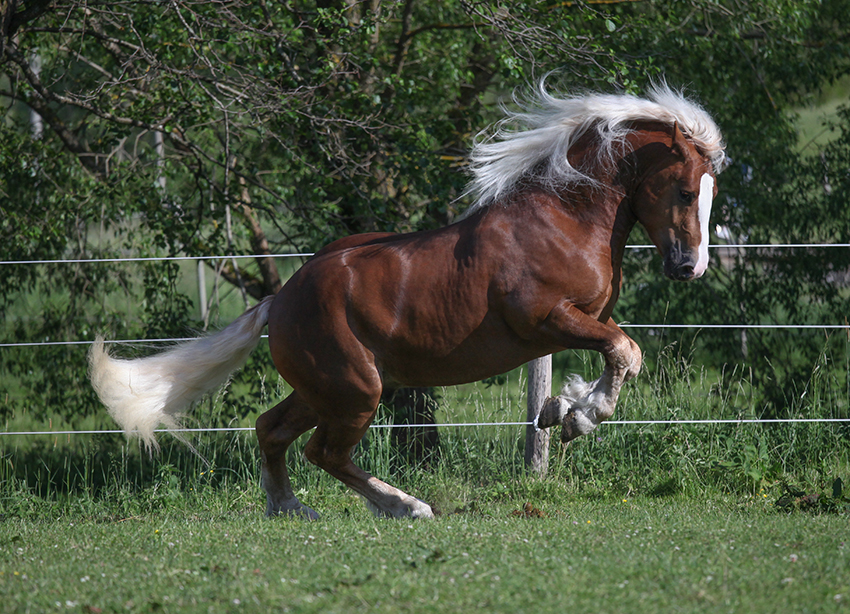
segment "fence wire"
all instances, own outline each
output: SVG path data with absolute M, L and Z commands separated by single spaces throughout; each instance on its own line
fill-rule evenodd
M 20 265 L 35 264 L 39 265 L 56 264 L 90 264 L 123 262 L 192 261 L 231 259 L 279 258 L 310 257 L 315 254 L 309 251 L 302 253 L 293 253 L 234 255 L 143 257 L 82 258 L 76 259 L 22 260 L 0 261 L 0 265 Z M 783 249 L 798 248 L 802 249 L 819 248 L 850 248 L 850 243 L 804 243 L 800 244 L 786 243 L 779 244 L 724 244 L 708 245 L 711 250 L 726 249 Z M 625 249 L 634 250 L 655 249 L 655 245 L 627 245 Z
M 259 257 L 284 258 L 302 257 L 307 258 L 315 254 L 306 252 L 255 255 L 193 256 L 107 258 L 0 261 L 0 265 L 35 265 L 90 264 L 128 262 L 193 261 L 229 259 L 253 259 Z M 621 328 L 774 330 L 808 329 L 829 330 L 850 330 L 850 324 L 817 324 L 813 325 L 785 324 L 644 324 L 622 323 Z M 681 425 L 799 423 L 850 423 L 850 418 L 836 418 L 790 419 L 644 420 L 612 420 L 601 423 L 605 425 Z M 369 429 L 395 428 L 526 426 L 535 426 L 531 421 L 514 422 L 476 422 L 421 424 L 372 424 Z M 816 243 L 786 244 L 748 244 L 710 245 L 711 249 L 737 249 L 850 248 L 850 243 Z M 124 430 L 56 430 L 52 431 L 16 431 L 0 432 L 0 436 L 37 436 L 122 434 Z M 93 344 L 91 340 L 53 341 L 14 343 L 0 343 L 0 348 L 61 346 L 84 346 Z M 207 428 L 157 429 L 155 433 L 234 432 L 254 431 L 254 427 L 221 427 Z M 110 344 L 158 344 L 191 341 L 194 337 L 176 338 L 109 340 Z M 626 249 L 634 250 L 655 249 L 654 245 L 627 245 Z
M 602 422 L 601 425 L 615 426 L 620 425 L 671 425 L 762 424 L 795 423 L 850 423 L 850 418 L 789 418 L 787 419 L 690 419 L 668 420 L 610 420 Z M 369 429 L 406 428 L 426 428 L 477 427 L 534 426 L 533 421 L 518 421 L 514 422 L 473 422 L 406 424 L 371 424 Z M 18 431 L 0 432 L 0 436 L 36 436 L 124 434 L 124 430 L 114 429 L 105 430 L 64 430 L 42 431 Z M 254 431 L 255 427 L 215 427 L 201 428 L 158 429 L 153 432 L 158 434 L 169 433 L 237 432 L 247 432 Z
M 809 329 L 824 330 L 850 330 L 850 324 L 813 324 L 809 325 L 789 324 L 647 324 L 619 323 L 619 328 L 650 329 L 714 329 L 737 330 L 805 330 Z M 27 347 L 74 346 L 84 346 L 94 344 L 93 340 L 78 340 L 74 341 L 52 341 L 9 343 L 0 343 L 0 348 Z M 108 344 L 138 345 L 153 344 L 165 344 L 191 341 L 199 337 L 181 337 L 175 338 L 104 340 Z M 261 338 L 268 338 L 268 335 L 262 335 Z

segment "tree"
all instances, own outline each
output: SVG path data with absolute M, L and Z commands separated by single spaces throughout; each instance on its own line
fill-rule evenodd
M 835 209 L 842 190 L 822 196 L 803 174 L 826 159 L 832 186 L 844 176 L 842 140 L 822 157 L 797 153 L 791 110 L 847 72 L 847 24 L 850 14 L 846 1 L 654 2 L 530 2 L 323 0 L 285 3 L 212 1 L 203 3 L 139 1 L 131 4 L 8 0 L 0 5 L 0 99 L 7 110 L 0 131 L 0 165 L 2 209 L 0 255 L 5 261 L 64 256 L 261 254 L 250 267 L 220 261 L 213 270 L 247 297 L 271 294 L 280 286 L 280 271 L 268 254 L 280 251 L 311 251 L 344 234 L 373 230 L 408 231 L 448 224 L 464 206 L 464 153 L 476 132 L 501 115 L 497 102 L 548 73 L 551 87 L 640 90 L 652 78 L 687 86 L 717 118 L 727 137 L 733 164 L 721 178 L 716 221 L 753 240 L 788 239 L 789 227 L 803 237 L 843 236 L 839 221 L 825 231 L 826 212 Z M 26 291 L 64 297 L 35 323 L 17 325 L 10 337 L 83 337 L 107 325 L 120 334 L 139 327 L 150 336 L 180 334 L 190 322 L 190 299 L 177 291 L 177 266 L 148 265 L 139 289 L 125 269 L 78 265 L 37 273 L 31 268 L 6 266 L 0 285 L 4 310 Z M 665 310 L 678 321 L 692 321 L 693 305 L 716 305 L 717 322 L 776 319 L 803 300 L 822 305 L 830 318 L 844 305 L 814 265 L 807 268 L 802 286 L 774 252 L 740 260 L 732 270 L 716 268 L 708 282 L 680 288 L 663 285 L 643 260 L 631 272 L 620 313 L 632 321 L 653 321 Z M 140 322 L 128 322 L 105 298 L 129 290 L 144 293 Z M 719 354 L 741 346 L 740 336 L 720 335 L 705 346 Z M 807 224 L 778 226 L 776 200 L 785 199 L 783 208 Z M 782 294 L 774 294 L 761 272 L 781 270 Z M 840 271 L 842 255 L 830 253 L 832 268 Z M 760 340 L 749 335 L 750 358 Z M 33 133 L 33 116 L 44 128 Z M 774 341 L 764 339 L 759 355 Z
M 481 96 L 508 76 L 522 80 L 522 63 L 548 67 L 534 56 L 574 60 L 577 66 L 599 66 L 606 54 L 588 45 L 587 27 L 566 27 L 570 22 L 556 20 L 561 10 L 540 11 L 534 29 L 524 26 L 507 10 L 494 11 L 485 3 L 432 3 L 408 1 L 402 4 L 323 2 L 277 6 L 216 2 L 162 4 L 149 1 L 119 8 L 110 3 L 41 4 L 37 18 L 23 18 L 24 10 L 14 13 L 3 65 L 10 84 L 0 94 L 38 113 L 66 153 L 72 155 L 97 180 L 112 185 L 128 176 L 143 177 L 161 193 L 141 204 L 133 191 L 112 218 L 133 213 L 144 215 L 148 233 L 169 253 L 212 254 L 228 249 L 268 251 L 268 239 L 259 218 L 274 225 L 277 243 L 314 248 L 340 235 L 371 230 L 406 230 L 448 222 L 454 212 L 447 208 L 465 179 L 451 169 L 482 122 Z M 274 291 L 279 283 L 269 260 L 259 260 L 260 277 L 243 273 L 242 286 L 255 298 Z M 228 222 L 228 213 L 239 216 L 244 226 L 237 232 Z M 237 272 L 228 267 L 221 273 L 237 284 Z M 35 71 L 32 59 L 39 58 L 41 69 Z M 558 32 L 546 22 L 559 22 Z

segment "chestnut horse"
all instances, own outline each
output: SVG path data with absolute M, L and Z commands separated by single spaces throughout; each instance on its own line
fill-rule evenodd
M 160 425 L 175 426 L 179 415 L 207 391 L 223 383 L 255 347 L 266 324 L 273 363 L 295 391 L 257 420 L 256 429 L 263 460 L 262 475 L 269 513 L 317 518 L 316 512 L 296 499 L 285 464 L 286 449 L 304 432 L 316 428 L 305 448 L 305 457 L 359 493 L 376 515 L 432 517 L 431 506 L 373 477 L 355 465 L 349 454 L 372 422 L 384 387 L 456 385 L 503 373 L 536 358 L 568 348 L 595 350 L 604 355 L 605 369 L 596 381 L 570 380 L 561 395 L 547 403 L 538 421 L 541 428 L 561 423 L 564 442 L 588 433 L 612 415 L 622 384 L 638 374 L 642 361 L 640 349 L 610 318 L 621 287 L 621 261 L 631 228 L 640 221 L 660 254 L 665 275 L 677 281 L 700 278 L 708 263 L 708 217 L 724 155 L 721 134 L 705 110 L 663 85 L 652 90 L 647 99 L 623 95 L 592 95 L 560 99 L 540 90 L 536 104 L 508 119 L 493 138 L 476 144 L 471 154 L 472 186 L 477 202 L 463 219 L 442 229 L 408 234 L 366 234 L 342 239 L 325 247 L 296 272 L 276 296 L 266 298 L 222 331 L 144 359 L 112 359 L 99 339 L 90 352 L 91 380 L 105 405 L 127 432 L 138 432 L 149 446 L 156 445 L 152 432 Z

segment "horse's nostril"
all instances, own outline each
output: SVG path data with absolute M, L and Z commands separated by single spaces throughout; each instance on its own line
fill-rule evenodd
M 695 277 L 695 271 L 693 265 L 681 265 L 674 270 L 671 278 L 677 281 L 689 281 Z
M 677 263 L 672 261 L 668 261 L 665 266 L 665 274 L 671 279 L 678 281 L 687 281 L 696 278 L 695 266 L 690 260 Z

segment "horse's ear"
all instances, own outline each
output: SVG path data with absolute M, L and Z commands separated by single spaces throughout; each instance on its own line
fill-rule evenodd
M 671 149 L 674 154 L 684 159 L 689 158 L 690 148 L 687 139 L 678 126 L 678 121 L 675 121 L 672 127 L 672 132 Z

